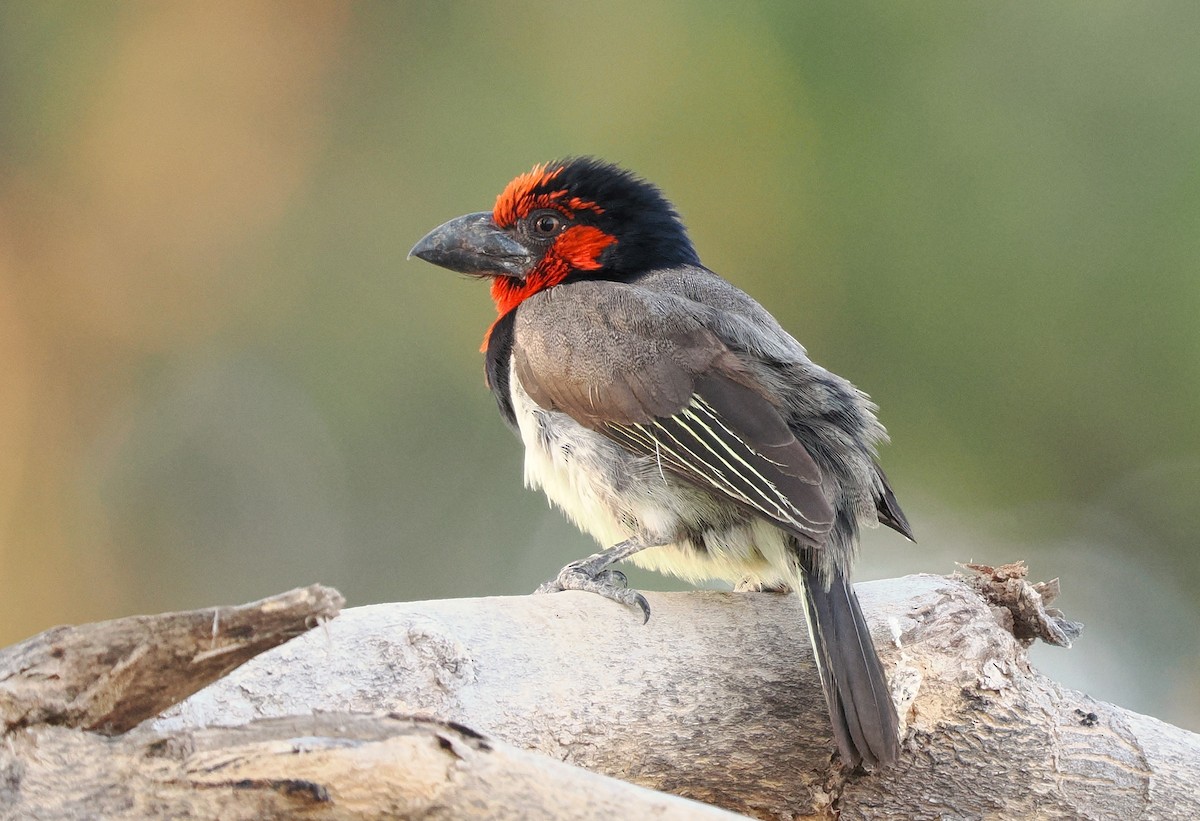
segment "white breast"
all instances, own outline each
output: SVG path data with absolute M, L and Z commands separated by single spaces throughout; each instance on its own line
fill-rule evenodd
M 565 414 L 540 408 L 525 391 L 514 370 L 509 369 L 513 408 L 525 449 L 524 476 L 527 487 L 540 488 L 577 526 L 607 548 L 637 535 L 663 546 L 644 550 L 630 558 L 635 564 L 692 581 L 719 579 L 736 582 L 750 575 L 768 584 L 795 581 L 785 533 L 762 519 L 747 515 L 725 501 L 680 482 L 662 470 L 652 458 L 634 456 L 600 434 L 583 427 Z M 703 549 L 697 549 L 686 536 L 699 526 L 708 533 Z

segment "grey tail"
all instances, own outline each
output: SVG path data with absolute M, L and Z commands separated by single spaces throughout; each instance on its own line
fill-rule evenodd
M 843 759 L 850 768 L 862 763 L 868 769 L 893 764 L 899 756 L 898 721 L 883 668 L 875 649 L 856 596 L 849 582 L 841 572 L 835 572 L 827 589 L 806 561 L 802 570 L 803 590 L 810 635 L 836 742 Z

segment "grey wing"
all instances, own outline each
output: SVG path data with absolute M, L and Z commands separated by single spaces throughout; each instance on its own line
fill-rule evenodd
M 516 374 L 533 400 L 545 408 L 562 412 L 636 454 L 653 457 L 666 470 L 696 486 L 719 495 L 797 535 L 806 546 L 822 547 L 836 515 L 822 487 L 822 471 L 734 354 L 717 336 L 703 326 L 684 300 L 616 283 L 583 282 L 559 287 L 526 301 L 518 310 L 513 351 Z
M 779 388 L 790 389 L 791 411 L 788 416 L 794 422 L 833 417 L 862 447 L 862 458 L 852 470 L 860 483 L 875 487 L 876 515 L 879 522 L 914 541 L 913 531 L 881 467 L 871 455 L 879 442 L 886 440 L 886 433 L 874 415 L 874 407 L 866 396 L 845 380 L 813 364 L 801 344 L 783 329 L 771 314 L 750 296 L 701 265 L 680 267 L 647 272 L 636 281 L 639 287 L 697 302 L 708 311 L 708 326 L 731 348 L 777 364 L 779 368 L 789 370 L 789 379 Z M 804 390 L 796 390 L 797 385 L 804 385 Z

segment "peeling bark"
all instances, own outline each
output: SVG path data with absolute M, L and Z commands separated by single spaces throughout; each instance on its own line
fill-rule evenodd
M 731 814 L 601 776 L 484 738 L 466 728 L 430 719 L 358 714 L 291 717 L 253 722 L 242 727 L 187 730 L 165 735 L 139 730 L 114 739 L 57 727 L 25 728 L 10 737 L 8 754 L 0 757 L 24 762 L 18 773 L 9 769 L 0 779 L 0 814 L 3 818 L 106 819 L 220 819 L 224 821 L 307 818 L 322 821 L 386 818 L 432 821 L 468 818 L 533 819 L 657 818 L 667 820 L 735 818 Z
M 335 617 L 345 601 L 335 589 L 314 585 L 241 606 L 125 618 L 78 626 L 59 626 L 0 651 L 0 729 L 51 724 L 119 734 L 156 715 L 259 654 L 309 630 L 317 621 Z
M 834 751 L 818 678 L 805 637 L 802 608 L 795 596 L 766 593 L 649 593 L 653 614 L 648 624 L 614 603 L 583 593 L 379 605 L 350 610 L 323 635 L 314 634 L 279 648 L 171 711 L 154 725 L 163 730 L 293 713 L 302 710 L 395 710 L 459 722 L 497 739 L 627 781 L 759 817 L 924 818 L 1200 818 L 1200 737 L 1065 688 L 1032 669 L 1025 652 L 1032 632 L 1078 634 L 1057 611 L 1047 611 L 1044 592 L 1011 566 L 988 569 L 974 581 L 922 575 L 856 586 L 889 676 L 903 726 L 903 753 L 896 768 L 873 774 L 845 772 Z M 1015 638 L 1011 605 L 1026 613 Z M 977 590 L 994 582 L 1003 589 L 984 598 Z
M 1035 635 L 1061 644 L 1077 634 L 1076 626 L 1048 607 L 1057 587 L 1030 585 L 1021 566 L 977 567 L 967 579 L 919 576 L 860 585 L 858 591 L 884 661 L 904 727 L 900 764 L 878 773 L 848 772 L 839 765 L 796 597 L 776 594 L 649 593 L 654 615 L 648 623 L 610 601 L 579 593 L 358 607 L 288 643 L 274 646 L 337 612 L 341 596 L 316 587 L 220 612 L 215 636 L 211 610 L 56 629 L 0 653 L 0 818 L 643 818 L 729 817 L 715 807 L 763 818 L 1107 818 L 1194 819 L 1200 816 L 1200 737 L 1064 688 L 1031 669 L 1024 651 Z M 275 646 L 137 729 L 127 729 L 249 657 Z

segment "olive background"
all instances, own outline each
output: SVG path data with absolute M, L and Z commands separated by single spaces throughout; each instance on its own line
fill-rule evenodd
M 499 419 L 483 380 L 479 343 L 493 313 L 484 285 L 404 257 L 415 240 L 448 217 L 488 208 L 510 177 L 554 156 L 592 154 L 623 163 L 660 185 L 680 209 L 704 262 L 761 300 L 819 361 L 872 393 L 894 440 L 881 457 L 921 541 L 912 546 L 887 530 L 867 534 L 858 578 L 955 570 L 955 562 L 1028 560 L 1034 580 L 1062 577 L 1064 611 L 1088 626 L 1073 650 L 1035 649 L 1040 668 L 1092 694 L 1200 731 L 1200 425 L 1200 60 L 1195 55 L 1196 3 L 892 4 L 877 2 L 440 3 L 222 2 L 36 2 L 0 4 L 0 645 L 59 623 L 249 600 L 317 580 L 338 586 L 352 603 L 525 592 L 594 545 L 521 484 L 521 448 Z M 634 571 L 634 584 L 676 590 L 678 582 Z

